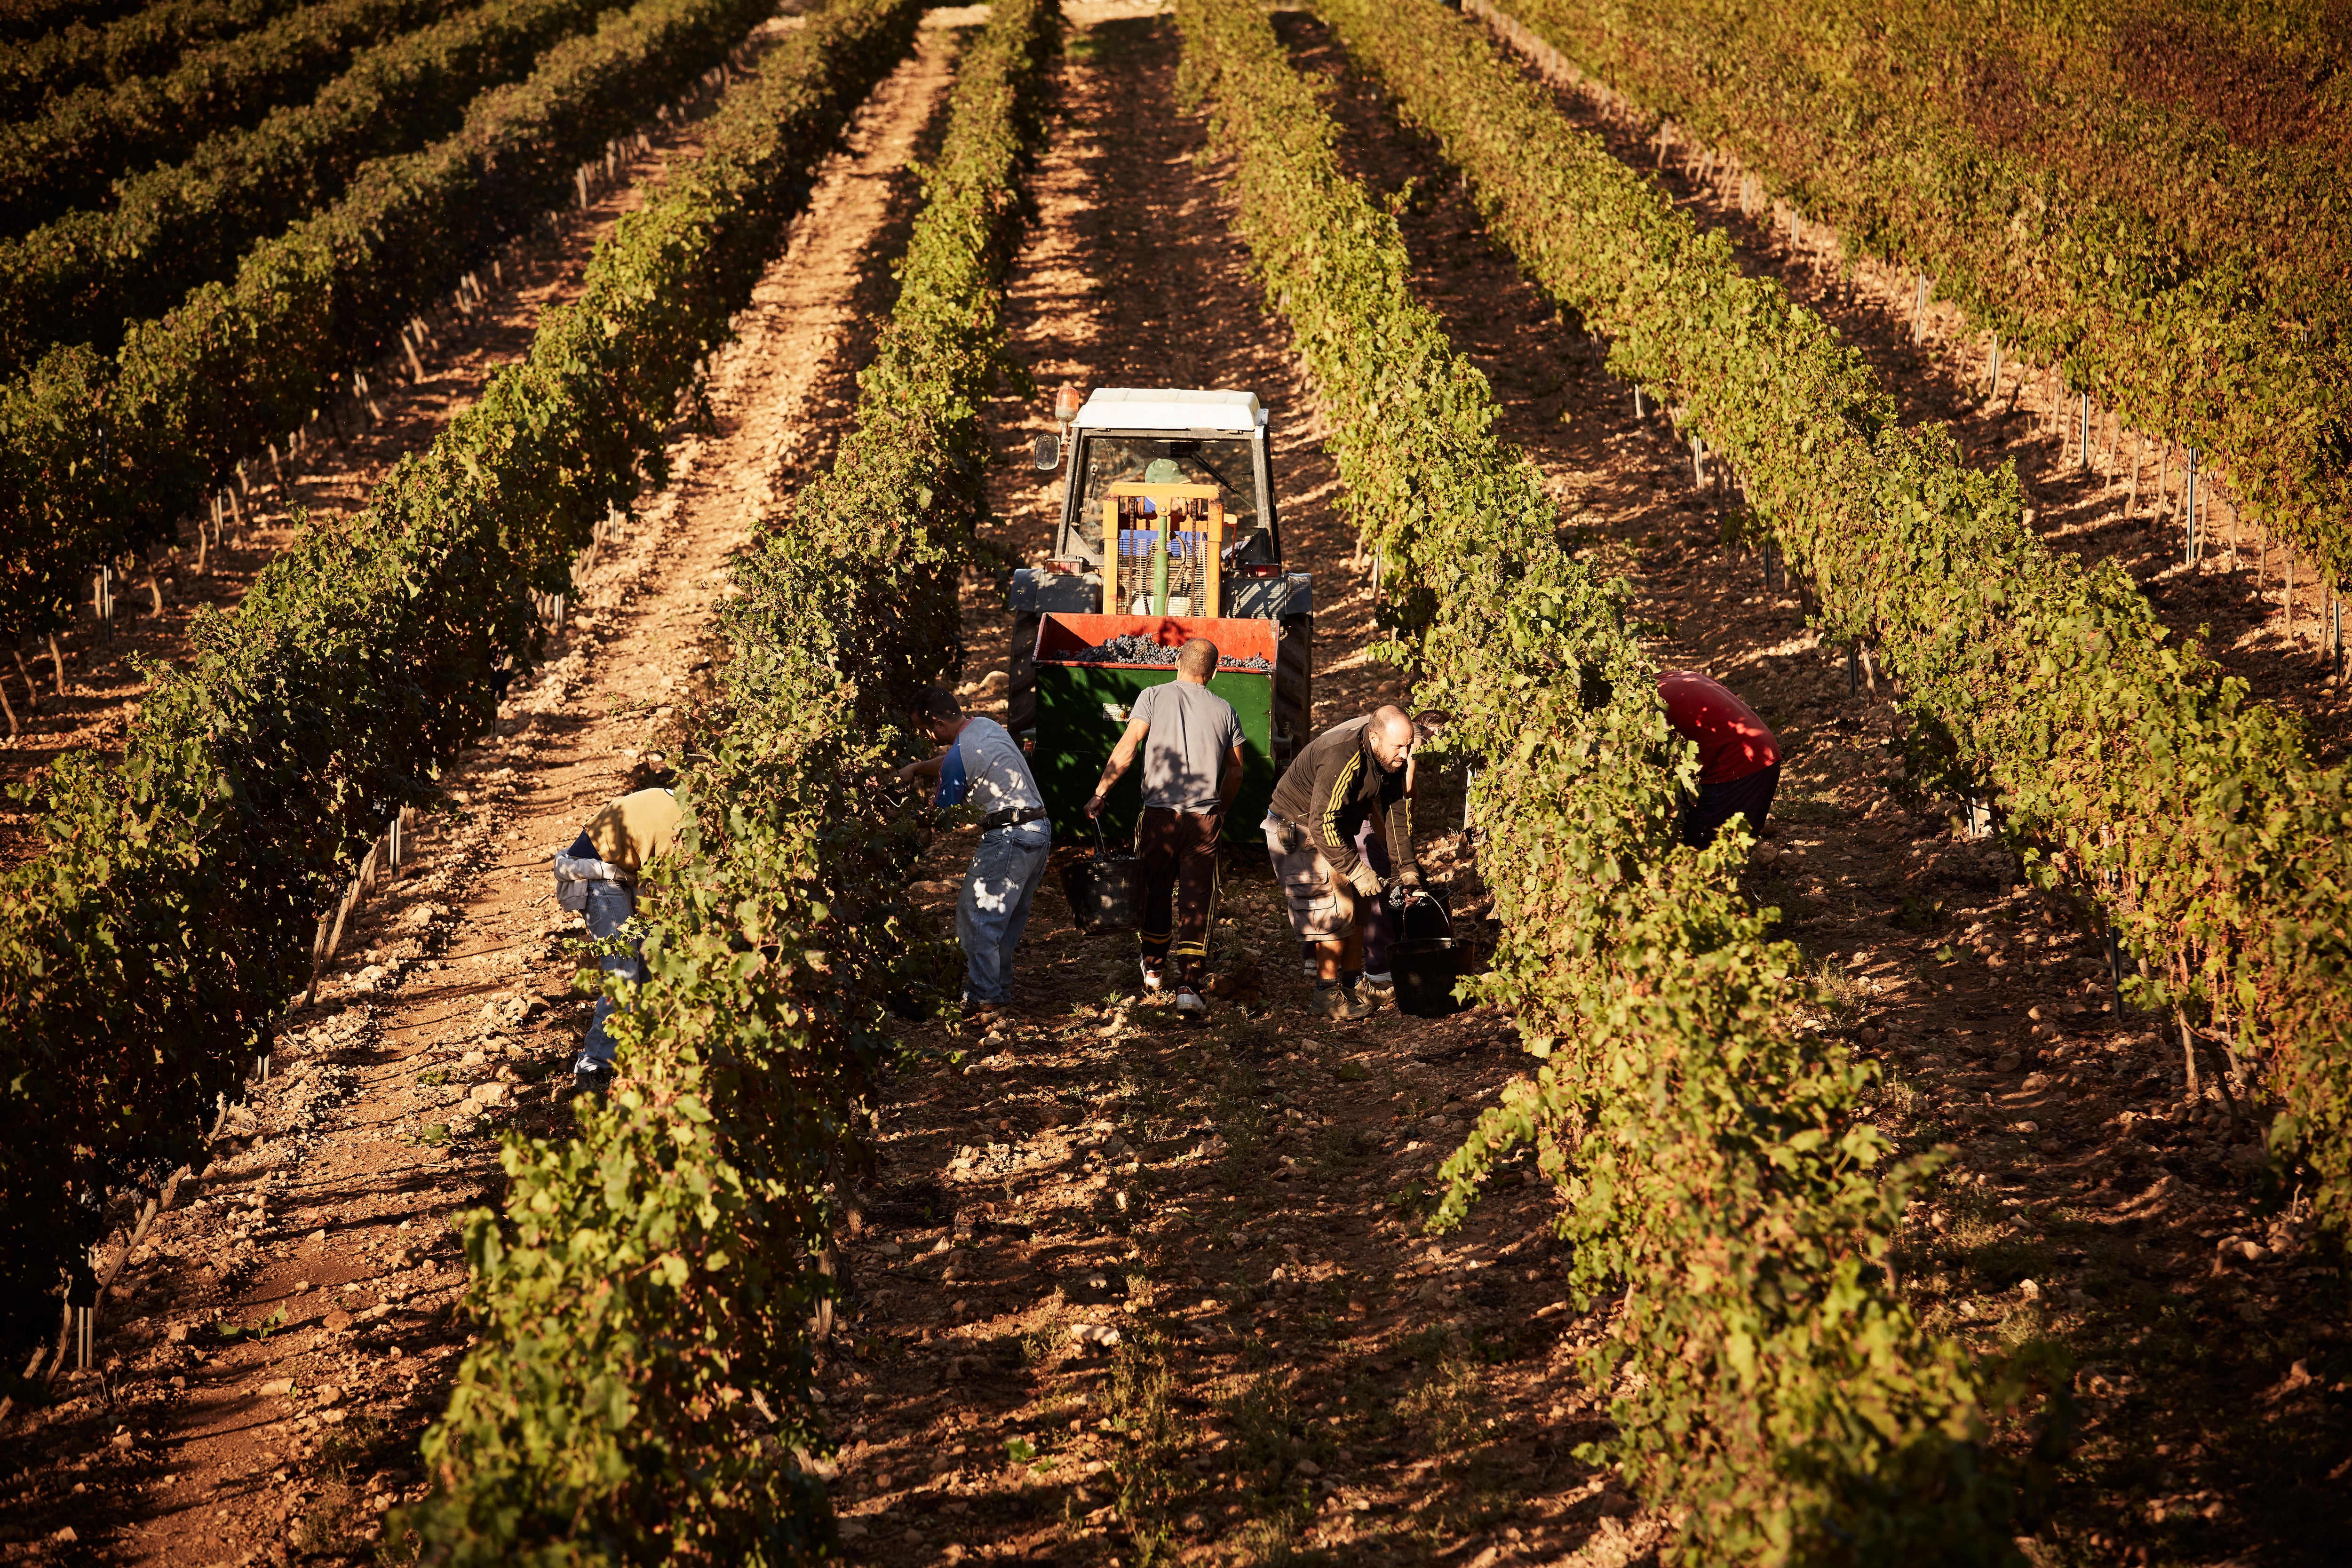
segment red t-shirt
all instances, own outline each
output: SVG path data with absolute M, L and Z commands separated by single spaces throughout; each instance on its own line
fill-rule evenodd
M 1746 703 L 1721 683 L 1703 674 L 1688 671 L 1663 671 L 1658 682 L 1671 728 L 1697 746 L 1701 763 L 1700 782 L 1704 784 L 1727 783 L 1747 777 L 1779 763 L 1782 757 L 1775 734 Z

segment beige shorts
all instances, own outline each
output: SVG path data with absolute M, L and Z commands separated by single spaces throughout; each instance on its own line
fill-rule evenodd
M 1338 875 L 1305 829 L 1270 814 L 1262 824 L 1272 866 L 1284 892 L 1294 928 L 1302 941 L 1313 942 L 1342 941 L 1355 926 L 1357 911 L 1354 888 Z

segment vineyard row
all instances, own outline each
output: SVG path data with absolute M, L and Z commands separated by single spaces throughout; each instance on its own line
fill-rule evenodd
M 309 983 L 315 923 L 396 810 L 434 801 L 439 768 L 491 724 L 505 684 L 544 649 L 532 594 L 559 592 L 608 509 L 627 504 L 660 457 L 679 401 L 784 224 L 804 201 L 812 168 L 912 36 L 911 5 L 837 5 L 791 34 L 710 127 L 704 153 L 592 263 L 583 301 L 547 316 L 526 361 L 504 368 L 425 454 L 404 460 L 357 516 L 311 528 L 264 572 L 236 610 L 198 617 L 192 666 L 159 674 L 114 765 L 79 752 L 58 761 L 42 787 L 44 855 L 8 872 L 0 920 L 0 1004 L 13 1026 L 0 1050 L 0 1109 L 21 1131 L 0 1153 L 0 1331 L 23 1333 L 52 1309 L 51 1284 L 95 1237 L 101 1194 L 165 1170 L 197 1149 L 201 1113 L 266 1047 L 279 1013 Z
M 31 373 L 0 388 L 0 431 L 6 436 L 0 532 L 13 539 L 3 636 L 43 635 L 66 624 L 94 565 L 126 549 L 165 540 L 248 459 L 302 426 L 340 392 L 365 385 L 350 369 L 409 352 L 409 322 L 522 226 L 573 193 L 576 164 L 645 117 L 647 104 L 688 89 L 769 11 L 768 0 L 646 0 L 549 52 L 530 79 L 492 89 L 470 106 L 465 129 L 435 147 L 363 165 L 341 201 L 255 247 L 229 284 L 206 284 L 161 320 L 135 324 L 111 360 L 84 347 L 53 352 Z
M 1822 625 L 1833 637 L 1874 642 L 1903 684 L 1912 773 L 1969 797 L 1997 794 L 2035 879 L 2090 900 L 2151 970 L 2141 994 L 2266 1058 L 2286 1112 L 2273 1127 L 2273 1150 L 2307 1158 L 2321 1175 L 2320 1208 L 2339 1225 L 2352 1213 L 2352 1064 L 2340 1026 L 2352 1007 L 2352 807 L 2344 773 L 2312 763 L 2296 721 L 2258 702 L 2193 648 L 2169 645 L 2144 596 L 2113 562 L 2094 568 L 2049 549 L 2027 525 L 2013 470 L 1972 471 L 1945 427 L 1903 427 L 1891 397 L 1864 359 L 1772 280 L 1744 277 L 1723 234 L 1703 233 L 1654 185 L 1575 127 L 1469 24 L 1445 17 L 1433 0 L 1405 0 L 1381 24 L 1352 0 L 1326 5 L 1349 44 L 1465 172 L 1493 229 L 1549 295 L 1609 340 L 1612 370 L 1675 407 L 1678 421 L 1730 465 L 1760 524 L 1811 580 Z M 1410 37 L 1404 17 L 1435 29 Z
M 103 26 L 149 5 L 152 0 L 18 0 L 17 4 L 0 13 L 0 35 L 14 38 L 36 37 L 50 31 L 76 25 Z
M 2297 87 L 2232 83 L 2211 110 L 2156 90 L 2105 37 L 2043 37 L 2065 23 L 1973 4 L 1957 6 L 1895 0 L 1780 12 L 1706 0 L 1507 0 L 1502 8 L 1648 115 L 1664 116 L 1729 149 L 1796 207 L 1838 229 L 1850 248 L 1916 268 L 2011 355 L 2060 366 L 2068 384 L 2140 428 L 2199 451 L 2273 531 L 2306 552 L 2332 584 L 2352 569 L 2352 205 L 2340 188 L 2348 127 L 2326 119 L 2300 135 L 2231 121 L 2280 109 Z M 2252 80 L 2266 74 L 2276 39 L 2229 38 Z M 1997 61 L 1981 41 L 1993 36 L 2011 47 Z
M 37 117 L 0 130 L 0 209 L 9 214 L 7 233 L 16 236 L 82 205 L 103 205 L 113 184 L 153 164 L 181 160 L 207 138 L 249 125 L 270 108 L 315 92 L 349 65 L 354 50 L 438 19 L 457 7 L 458 0 L 325 0 L 192 56 L 168 73 L 72 92 L 44 106 Z
M 1558 514 L 1532 462 L 1494 437 L 1489 389 L 1409 289 L 1410 263 L 1394 220 L 1339 167 L 1334 128 L 1251 0 L 1209 0 L 1182 8 L 1187 88 L 1214 107 L 1245 239 L 1272 303 L 1290 321 L 1328 418 L 1347 507 L 1387 570 L 1394 637 L 1376 653 L 1415 671 L 1417 698 L 1452 710 L 1447 744 L 1483 759 L 1473 801 L 1486 835 L 1478 855 L 1503 930 L 1482 994 L 1515 1012 L 1538 1067 L 1447 1161 L 1440 1225 L 1457 1221 L 1497 1162 L 1532 1142 L 1541 1173 L 1561 1189 L 1580 1306 L 1623 1291 L 1619 1328 L 1585 1358 L 1592 1386 L 1617 1389 L 1615 1456 L 1656 1503 L 1681 1510 L 1684 1548 L 1699 1561 L 2016 1561 L 2020 1476 L 1987 1448 L 1984 1409 L 1958 1347 L 1928 1334 L 1895 1291 L 1886 1264 L 1906 1193 L 1932 1170 L 1933 1159 L 1898 1159 L 1857 1108 L 1874 1070 L 1837 1042 L 1797 1026 L 1791 1005 L 1813 1000 L 1795 952 L 1738 894 L 1744 834 L 1697 855 L 1676 847 L 1676 806 L 1696 766 L 1669 731 L 1643 657 L 1609 589 L 1558 546 Z M 1432 0 L 1396 13 L 1334 5 L 1350 26 L 1392 26 L 1423 37 L 1454 21 Z
M 898 275 L 901 288 L 837 459 L 749 554 L 725 627 L 730 650 L 720 711 L 702 727 L 707 754 L 679 788 L 695 826 L 655 891 L 646 981 L 617 1016 L 628 1081 L 570 1142 L 509 1142 L 504 1215 L 478 1210 L 464 1220 L 483 1342 L 463 1363 L 447 1415 L 424 1442 L 436 1489 L 413 1520 L 429 1562 L 494 1564 L 588 1536 L 618 1560 L 812 1561 L 834 1535 L 826 1491 L 803 1463 L 832 1446 L 811 1382 L 835 1291 L 828 1265 L 835 1192 L 864 1157 L 873 1075 L 890 1051 L 888 1002 L 943 997 L 953 963 L 904 899 L 919 847 L 912 820 L 886 804 L 898 715 L 955 657 L 959 571 L 983 509 L 982 408 L 1003 362 L 1000 284 L 1020 223 L 1013 183 L 1058 37 L 1059 8 L 1046 0 L 999 0 L 958 71 L 945 138 Z
M 255 128 L 212 138 L 186 161 L 122 181 L 110 208 L 78 210 L 0 246 L 0 368 L 14 374 L 56 345 L 117 345 L 131 323 L 163 314 L 192 289 L 234 273 L 237 258 L 254 241 L 332 201 L 364 161 L 404 152 L 459 129 L 468 101 L 488 86 L 526 75 L 541 52 L 596 20 L 600 0 L 490 0 L 478 6 L 369 50 L 308 104 L 278 109 Z
M 16 120 L 88 83 L 114 83 L 170 69 L 190 48 L 260 26 L 300 4 L 302 0 L 153 0 L 120 17 L 62 18 L 18 40 L 0 44 L 0 119 Z M 38 6 L 19 5 L 19 16 Z

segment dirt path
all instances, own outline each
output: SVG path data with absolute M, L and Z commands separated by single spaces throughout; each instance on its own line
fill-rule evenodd
M 1831 989 L 1834 1026 L 1887 1072 L 1875 1116 L 1911 1145 L 1955 1144 L 1953 1173 L 1916 1208 L 1906 1273 L 1929 1321 L 1991 1355 L 2031 1338 L 2054 1341 L 2074 1359 L 2084 1426 L 2056 1531 L 2085 1560 L 2323 1562 L 2352 1521 L 2339 1481 L 2352 1458 L 2352 1418 L 2323 1393 L 2352 1373 L 2331 1271 L 2308 1247 L 2308 1205 L 2264 1189 L 2254 1129 L 2232 1121 L 2207 1055 L 2202 1098 L 2188 1100 L 2179 1038 L 2157 1016 L 2116 1011 L 2103 955 L 2077 911 L 2021 886 L 2013 856 L 1956 833 L 1953 803 L 1918 798 L 1886 745 L 1893 706 L 1850 691 L 1842 652 L 1821 645 L 1777 575 L 1768 590 L 1754 559 L 1724 551 L 1708 501 L 1692 486 L 1687 451 L 1659 421 L 1642 422 L 1486 230 L 1434 151 L 1404 134 L 1318 27 L 1286 18 L 1300 63 L 1335 75 L 1348 155 L 1376 190 L 1418 192 L 1403 214 L 1417 291 L 1489 376 L 1504 412 L 1498 427 L 1542 464 L 1580 548 L 1633 581 L 1660 666 L 1706 668 L 1738 689 L 1779 732 L 1790 758 L 1751 884 Z
M 952 49 L 936 30 L 870 101 L 740 322 L 740 342 L 719 356 L 710 392 L 716 427 L 678 442 L 674 488 L 656 499 L 592 580 L 559 658 L 503 709 L 498 730 L 455 771 L 452 812 L 423 832 L 418 856 L 369 904 L 319 1003 L 291 1019 L 269 1084 L 229 1127 L 221 1159 L 181 1190 L 103 1308 L 102 1369 L 70 1380 L 58 1405 L 12 1423 L 0 1453 L 6 1490 L 0 1561 L 192 1563 L 372 1556 L 383 1509 L 420 1490 L 415 1439 L 440 1408 L 468 1335 L 457 1308 L 466 1278 L 451 1219 L 499 1193 L 498 1141 L 509 1130 L 560 1137 L 571 1123 L 563 1091 L 589 1008 L 570 992 L 577 921 L 553 905 L 547 863 L 597 806 L 627 788 L 681 732 L 730 554 L 774 497 L 782 465 L 824 455 L 809 432 L 839 426 L 914 201 L 907 170 L 943 101 Z
M 1314 1019 L 1264 855 L 1242 845 L 1230 858 L 1217 950 L 1248 993 L 1188 1030 L 1166 1008 L 1134 1005 L 1134 938 L 1077 932 L 1051 871 L 1024 942 L 1013 1014 L 995 1027 L 911 1030 L 913 1063 L 886 1097 L 882 1173 L 849 1255 L 860 1307 L 825 1382 L 845 1439 L 835 1495 L 850 1543 L 873 1562 L 912 1564 L 1001 1556 L 1074 1563 L 1183 1561 L 1550 1562 L 1580 1546 L 1624 1562 L 1658 1527 L 1569 1450 L 1601 1429 L 1564 1360 L 1608 1321 L 1567 1311 L 1540 1186 L 1497 1194 L 1464 1234 L 1433 1244 L 1414 1226 L 1433 1166 L 1519 1064 L 1507 1021 L 1490 1011 L 1334 1026 Z M 1265 312 L 1201 151 L 1202 126 L 1172 108 L 1176 30 L 1154 5 L 1073 4 L 1074 34 L 1045 157 L 1032 184 L 1041 214 L 1013 276 L 1013 352 L 1040 382 L 1252 388 L 1271 408 L 1286 555 L 1317 580 L 1317 722 L 1341 719 L 1395 691 L 1393 672 L 1368 663 L 1369 584 L 1332 503 L 1336 481 L 1285 329 Z M 1059 491 L 1026 468 L 1027 443 L 1051 427 L 1041 404 L 1007 400 L 993 407 L 999 550 L 1016 562 L 1047 552 Z M 966 595 L 968 700 L 985 704 L 1010 630 L 997 584 L 976 574 Z M 1475 907 L 1475 878 L 1456 861 L 1459 780 L 1428 779 L 1421 811 L 1425 861 Z M 945 923 L 971 837 L 944 834 L 924 870 L 930 905 Z
M 196 609 L 237 604 L 260 573 L 298 537 L 302 515 L 331 519 L 357 512 L 402 457 L 425 449 L 479 394 L 498 369 L 527 353 L 543 313 L 578 297 L 592 254 L 621 219 L 660 188 L 667 166 L 698 153 L 708 98 L 693 115 L 647 121 L 646 151 L 624 156 L 585 207 L 566 207 L 557 233 L 534 230 L 501 251 L 497 264 L 478 270 L 486 293 L 466 309 L 447 300 L 421 317 L 428 330 L 414 372 L 404 356 L 371 374 L 371 395 L 382 418 L 345 424 L 340 432 L 323 419 L 304 448 L 275 469 L 266 456 L 246 466 L 250 483 L 219 544 L 203 552 L 203 572 L 193 542 L 155 559 L 153 573 L 117 580 L 115 620 L 106 628 L 83 616 L 57 639 L 66 665 L 64 697 L 45 644 L 20 649 L 38 703 L 28 710 L 26 683 L 12 661 L 0 668 L 23 732 L 0 741 L 0 785 L 33 778 L 67 751 L 88 748 L 116 756 L 147 685 L 138 675 L 138 660 L 184 663 L 193 654 L 187 633 Z M 13 802 L 0 799 L 0 867 L 39 850 L 36 816 Z M 780 16 L 762 26 L 761 37 L 798 25 L 797 16 Z
M 2093 563 L 2113 557 L 2137 583 L 2164 626 L 2205 643 L 2207 654 L 2263 700 L 2305 717 L 2320 756 L 2339 762 L 2352 746 L 2352 682 L 2328 680 L 2321 637 L 2326 600 L 2307 562 L 2296 566 L 2294 636 L 2288 635 L 2284 545 L 2266 539 L 2210 471 L 2200 483 L 2204 555 L 2198 566 L 2183 564 L 2182 452 L 2116 428 L 2111 415 L 2094 410 L 2090 463 L 2079 437 L 2079 405 L 2047 368 L 2026 365 L 2005 345 L 1998 393 L 1990 397 L 1990 339 L 1967 331 L 1958 308 L 1931 301 L 1914 334 L 1918 274 L 1875 261 L 1843 263 L 1837 232 L 1757 199 L 1743 211 L 1740 168 L 1718 153 L 1671 137 L 1662 168 L 1655 139 L 1606 112 L 1590 86 L 1552 58 L 1530 57 L 1557 89 L 1559 105 L 1585 129 L 1602 134 L 1621 159 L 1658 175 L 1698 224 L 1726 232 L 1748 271 L 1780 278 L 1794 298 L 1820 314 L 1882 374 L 1906 422 L 1945 421 L 1981 467 L 2015 459 L 2033 525 L 2050 545 Z

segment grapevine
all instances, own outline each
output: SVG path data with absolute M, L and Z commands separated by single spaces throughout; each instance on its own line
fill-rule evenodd
M 1885 1265 L 1906 1195 L 1933 1162 L 1896 1161 L 1854 1106 L 1873 1070 L 1835 1043 L 1794 1027 L 1795 955 L 1743 901 L 1731 877 L 1745 847 L 1727 838 L 1697 856 L 1674 848 L 1675 802 L 1694 764 L 1671 732 L 1612 592 L 1557 547 L 1555 510 L 1531 463 L 1492 438 L 1490 394 L 1404 287 L 1409 267 L 1395 226 L 1336 164 L 1333 129 L 1255 5 L 1226 0 L 1181 11 L 1190 83 L 1215 109 L 1246 238 L 1273 303 L 1292 324 L 1326 405 L 1350 511 L 1401 578 L 1398 655 L 1419 668 L 1423 692 L 1454 709 L 1457 743 L 1487 759 L 1474 796 L 1505 935 L 1481 992 L 1512 1007 L 1539 1067 L 1447 1162 L 1444 1221 L 1456 1220 L 1499 1156 L 1528 1142 L 1566 1198 L 1577 1285 L 1585 1300 L 1629 1285 L 1624 1326 L 1587 1356 L 1587 1373 L 1605 1387 L 1627 1362 L 1642 1374 L 1615 1406 L 1622 1459 L 1638 1480 L 1685 1510 L 1683 1550 L 1692 1561 L 1891 1560 L 1914 1551 L 1962 1561 L 2015 1562 L 2016 1482 L 1983 1448 L 1982 1399 L 1957 1348 L 1927 1333 L 1887 1280 Z
M 312 530 L 268 568 L 236 611 L 198 616 L 191 668 L 161 671 L 115 766 L 78 752 L 60 760 L 40 790 L 45 855 L 8 872 L 0 925 L 0 1004 L 15 1025 L 0 1051 L 0 1101 L 23 1133 L 0 1152 L 0 1310 L 12 1331 L 51 1314 L 50 1282 L 92 1237 L 100 1210 L 85 1199 L 195 1152 L 199 1117 L 264 1048 L 279 1012 L 305 985 L 314 925 L 394 811 L 436 798 L 435 772 L 493 721 L 504 669 L 530 665 L 543 648 L 530 594 L 560 591 L 595 521 L 635 494 L 641 463 L 657 467 L 674 408 L 807 190 L 807 175 L 857 102 L 911 42 L 914 7 L 889 0 L 844 0 L 792 35 L 711 121 L 704 153 L 598 252 L 581 300 L 545 318 L 526 360 L 506 368 L 425 454 L 404 460 L 359 516 Z
M 410 1522 L 429 1562 L 492 1563 L 592 1532 L 626 1561 L 677 1554 L 793 1562 L 819 1555 L 833 1533 L 824 1490 L 803 1465 L 831 1441 L 810 1391 L 814 1349 L 807 1324 L 832 1299 L 819 1259 L 835 1219 L 826 1190 L 860 1154 L 857 1108 L 882 1052 L 885 998 L 940 962 L 904 905 L 904 879 L 918 853 L 910 828 L 877 802 L 895 706 L 940 668 L 953 643 L 955 566 L 966 556 L 982 446 L 975 413 L 1002 353 L 996 293 L 1017 220 L 1011 187 L 1058 22 L 1043 0 L 1003 0 L 959 70 L 949 130 L 900 270 L 901 290 L 840 459 L 766 541 L 732 629 L 729 711 L 709 736 L 713 757 L 680 786 L 699 821 L 657 889 L 659 931 L 619 1037 L 631 1079 L 572 1142 L 509 1142 L 504 1160 L 515 1184 L 502 1215 L 478 1210 L 465 1222 L 485 1343 L 466 1360 L 449 1413 L 425 1441 L 441 1487 Z M 836 578 L 805 585 L 799 563 L 813 558 L 866 583 L 892 582 L 912 614 L 863 628 L 872 663 L 845 682 L 815 629 L 838 619 Z M 636 1414 L 625 1426 L 601 1416 L 617 1396 Z
M 2194 647 L 2168 644 L 2146 600 L 2112 562 L 2095 568 L 2052 551 L 2027 527 L 2014 470 L 1971 471 L 1947 430 L 1900 426 L 1889 395 L 1860 357 L 1771 281 L 1743 277 L 1720 234 L 1703 234 L 1648 183 L 1572 127 L 1470 29 L 1420 0 L 1379 14 L 1350 0 L 1324 8 L 1471 178 L 1497 234 L 1548 291 L 1610 340 L 1612 369 L 1677 405 L 1679 417 L 1735 467 L 1755 516 L 1811 578 L 1827 631 L 1875 643 L 1903 680 L 1916 773 L 1964 794 L 1996 793 L 2036 879 L 2077 889 L 2155 971 L 2140 990 L 2150 1004 L 2181 1006 L 2267 1061 L 2284 1110 L 2270 1131 L 2274 1153 L 2313 1162 L 2332 1223 L 2352 1219 L 2352 1057 L 2343 1049 L 2342 1021 L 2352 1010 L 2352 809 L 2344 772 L 2314 763 L 2296 720 L 2252 700 Z

